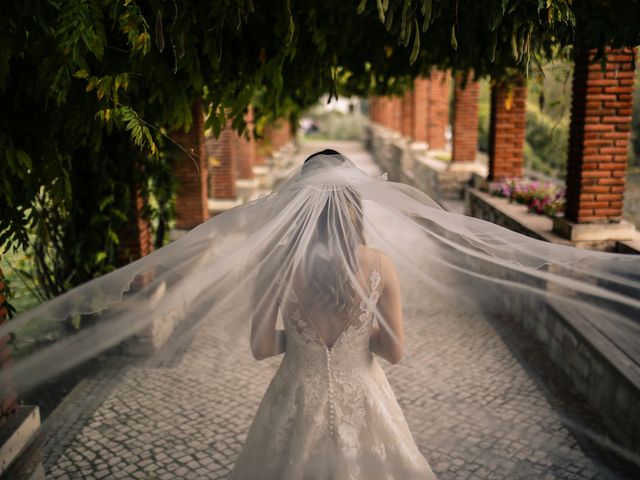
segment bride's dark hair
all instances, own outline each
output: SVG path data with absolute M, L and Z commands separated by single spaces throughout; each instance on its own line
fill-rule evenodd
M 305 282 L 314 294 L 313 305 L 321 305 L 329 309 L 334 316 L 348 318 L 357 304 L 355 300 L 357 296 L 356 288 L 352 279 L 357 273 L 359 265 L 357 251 L 358 244 L 365 244 L 363 228 L 363 215 L 360 195 L 353 186 L 346 184 L 335 187 L 327 197 L 322 209 L 317 218 L 317 222 L 310 242 L 312 246 L 309 258 L 303 273 Z M 347 161 L 343 155 L 331 148 L 310 155 L 303 164 L 302 173 L 314 167 L 314 159 L 321 156 L 326 161 L 327 155 L 336 160 L 336 166 Z

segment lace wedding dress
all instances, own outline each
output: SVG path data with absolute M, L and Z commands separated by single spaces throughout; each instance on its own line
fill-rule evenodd
M 232 480 L 392 480 L 436 479 L 427 462 L 418 449 L 393 392 L 381 367 L 368 346 L 373 320 L 372 305 L 376 305 L 383 283 L 378 260 L 370 268 L 369 299 L 360 301 L 359 316 L 348 323 L 331 346 L 325 343 L 295 292 L 291 291 L 281 306 L 287 341 L 284 358 L 265 394 L 231 476 Z

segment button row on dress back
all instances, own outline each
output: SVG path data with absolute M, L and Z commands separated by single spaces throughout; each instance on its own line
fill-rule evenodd
M 333 384 L 332 373 L 331 354 L 331 350 L 325 347 L 326 356 L 327 364 L 328 386 L 328 390 L 329 420 L 329 432 L 331 437 L 333 437 L 334 431 L 334 420 L 335 415 L 333 397 Z

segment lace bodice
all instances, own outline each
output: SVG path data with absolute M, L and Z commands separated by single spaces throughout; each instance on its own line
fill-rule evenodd
M 374 266 L 371 271 L 369 282 L 369 298 L 362 299 L 359 305 L 359 313 L 358 318 L 347 321 L 342 331 L 337 337 L 333 344 L 329 346 L 318 332 L 311 318 L 306 314 L 305 309 L 294 290 L 292 290 L 287 302 L 283 305 L 283 314 L 285 329 L 287 333 L 288 340 L 299 341 L 307 345 L 317 343 L 326 348 L 326 350 L 332 351 L 342 343 L 346 342 L 348 346 L 353 346 L 353 337 L 368 337 L 367 333 L 369 332 L 373 318 L 373 308 L 377 303 L 380 294 L 379 290 L 381 278 L 378 268 Z

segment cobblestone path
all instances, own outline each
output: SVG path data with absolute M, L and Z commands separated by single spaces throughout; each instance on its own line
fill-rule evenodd
M 211 325 L 202 325 L 185 337 L 184 344 L 164 355 L 132 365 L 124 359 L 110 358 L 101 372 L 84 381 L 44 425 L 47 437 L 43 447 L 44 466 L 48 479 L 227 479 L 263 393 L 281 358 L 258 363 L 228 346 Z M 525 355 L 516 350 L 516 338 L 502 329 L 507 328 L 478 314 L 470 316 L 447 310 L 418 323 L 407 323 L 407 355 L 399 365 L 384 366 L 418 444 L 439 479 L 594 479 L 623 478 L 608 470 L 570 430 L 568 418 L 580 415 L 565 398 L 546 386 Z M 378 171 L 359 144 L 342 143 L 337 145 L 372 174 Z M 329 146 L 317 144 L 303 148 L 300 159 L 312 150 Z

